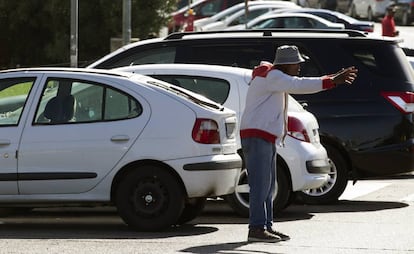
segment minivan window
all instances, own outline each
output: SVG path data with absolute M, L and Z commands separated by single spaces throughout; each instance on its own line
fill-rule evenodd
M 359 63 L 365 67 L 371 72 L 378 76 L 390 78 L 395 78 L 399 80 L 412 81 L 411 70 L 404 65 L 408 65 L 408 63 L 404 56 L 402 49 L 395 45 L 386 44 L 364 45 L 358 44 L 360 45 L 347 45 L 346 49 L 353 58 Z
M 127 51 L 127 54 L 123 54 L 118 58 L 111 63 L 107 63 L 110 65 L 110 68 L 113 68 L 126 66 L 148 64 L 174 63 L 176 55 L 176 47 L 159 47 L 145 50 L 138 50 L 132 53 Z

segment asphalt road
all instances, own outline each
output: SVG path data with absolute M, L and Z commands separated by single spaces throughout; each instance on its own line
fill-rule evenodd
M 297 204 L 288 207 L 276 220 L 277 229 L 290 235 L 292 240 L 275 244 L 263 243 L 247 244 L 247 219 L 239 217 L 222 201 L 210 201 L 201 216 L 197 218 L 190 224 L 155 233 L 136 232 L 129 230 L 117 215 L 113 208 L 55 209 L 36 209 L 29 213 L 18 214 L 0 218 L 0 253 L 71 253 L 75 254 L 88 253 L 157 253 L 161 254 L 174 253 L 193 253 L 197 254 L 216 253 L 266 254 L 271 253 L 315 253 L 322 254 L 351 253 L 376 254 L 393 253 L 414 253 L 414 175 L 402 179 L 361 181 L 354 184 L 350 183 L 338 204 L 323 206 L 308 206 Z

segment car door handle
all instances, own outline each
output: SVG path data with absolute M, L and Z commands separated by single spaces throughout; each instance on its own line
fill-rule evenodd
M 11 141 L 6 139 L 0 139 L 0 145 L 4 145 L 4 146 L 12 144 L 11 143 Z
M 124 142 L 129 141 L 130 137 L 129 139 L 129 136 L 125 135 L 116 135 L 111 137 L 111 141 L 118 142 Z

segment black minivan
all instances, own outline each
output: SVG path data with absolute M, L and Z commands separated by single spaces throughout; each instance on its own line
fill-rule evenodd
M 372 38 L 361 32 L 348 30 L 338 31 L 281 30 L 253 30 L 249 31 L 231 31 L 188 33 L 176 33 L 166 37 L 130 44 L 93 63 L 88 67 L 105 69 L 138 64 L 165 63 L 196 63 L 213 64 L 253 68 L 262 60 L 273 61 L 276 48 L 281 45 L 297 45 L 306 61 L 301 68 L 301 76 L 321 76 L 328 73 L 333 73 L 344 67 L 355 66 L 359 69 L 358 78 L 351 87 L 344 85 L 332 90 L 321 93 L 293 96 L 307 107 L 306 109 L 314 114 L 319 121 L 321 142 L 327 150 L 330 158 L 333 162 L 330 181 L 323 187 L 298 193 L 300 199 L 307 203 L 325 204 L 336 201 L 343 192 L 349 180 L 354 180 L 394 175 L 414 171 L 414 73 L 397 41 L 393 39 Z

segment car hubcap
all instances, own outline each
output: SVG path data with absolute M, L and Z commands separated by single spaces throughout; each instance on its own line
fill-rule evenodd
M 329 174 L 328 175 L 328 180 L 325 184 L 318 188 L 311 189 L 305 190 L 303 192 L 308 195 L 311 196 L 321 196 L 331 191 L 335 184 L 337 180 L 337 170 L 335 165 L 330 159 L 329 161 L 330 165 L 331 165 Z
M 245 168 L 240 171 L 240 173 L 237 179 L 237 185 L 236 185 L 234 194 L 240 204 L 247 208 L 249 208 L 249 193 L 248 176 L 247 169 Z M 276 183 L 275 188 L 275 195 L 277 194 L 278 190 L 278 186 Z
M 136 213 L 142 216 L 150 217 L 155 214 L 159 213 L 163 211 L 167 205 L 168 201 L 168 195 L 166 191 L 163 186 L 159 182 L 154 179 L 142 181 L 136 186 L 132 199 L 133 206 Z

